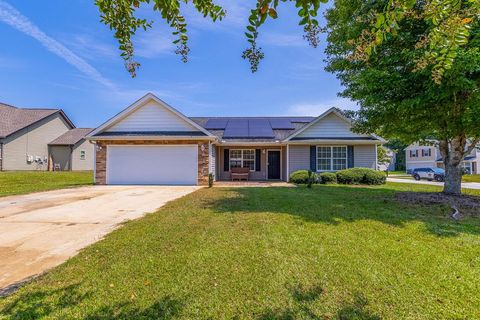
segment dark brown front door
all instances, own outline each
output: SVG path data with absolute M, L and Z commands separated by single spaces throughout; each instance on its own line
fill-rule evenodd
M 277 180 L 275 179 L 280 179 L 280 169 L 281 171 L 280 164 L 280 151 L 267 151 L 268 154 L 267 159 L 268 175 L 268 179 L 272 179 Z

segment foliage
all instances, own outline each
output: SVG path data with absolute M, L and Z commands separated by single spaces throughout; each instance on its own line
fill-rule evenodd
M 0 172 L 0 197 L 4 196 L 13 195 L 52 190 L 85 185 L 89 185 L 93 184 L 93 175 L 92 171 L 68 171 L 60 172 L 32 171 L 9 171 L 5 172 Z
M 307 184 L 309 180 L 309 171 L 307 170 L 299 170 L 290 174 L 289 181 L 296 184 Z
M 431 67 L 417 69 L 417 61 L 426 55 L 427 49 L 417 44 L 432 27 L 423 19 L 418 19 L 413 13 L 399 22 L 398 31 L 395 37 L 389 37 L 378 44 L 367 61 L 348 58 L 356 49 L 355 39 L 361 38 L 364 30 L 369 27 L 372 12 L 378 12 L 387 5 L 389 1 L 336 0 L 335 7 L 327 12 L 328 45 L 327 50 L 328 70 L 335 73 L 346 89 L 340 95 L 359 101 L 360 109 L 355 115 L 355 130 L 366 133 L 374 132 L 386 138 L 397 138 L 406 144 L 432 137 L 443 142 L 442 157 L 448 161 L 447 169 L 446 191 L 456 193 L 460 191 L 460 178 L 456 176 L 461 160 L 469 151 L 466 144 L 468 138 L 475 143 L 479 139 L 480 115 L 480 27 L 478 23 L 473 26 L 468 44 L 460 47 L 454 64 L 443 75 L 441 84 L 435 84 L 431 79 Z M 419 5 L 416 12 L 420 14 L 426 9 Z
M 464 46 L 468 45 L 476 25 L 479 23 L 480 11 L 480 1 L 474 0 L 389 0 L 384 11 L 378 12 L 372 20 L 372 30 L 365 31 L 367 42 L 357 46 L 359 53 L 371 54 L 374 49 L 392 36 L 396 36 L 401 30 L 403 21 L 411 18 L 425 21 L 429 26 L 422 38 L 418 40 L 417 46 L 425 49 L 424 55 L 417 60 L 417 68 L 423 68 L 433 65 L 432 76 L 436 83 L 440 83 L 445 72 L 453 67 L 456 59 Z
M 338 183 L 345 184 L 359 184 L 376 185 L 385 184 L 386 180 L 386 176 L 384 172 L 378 171 L 372 169 L 364 168 L 353 168 L 341 170 L 336 172 Z
M 336 173 L 330 172 L 322 172 L 324 173 L 320 173 L 319 178 L 321 184 L 336 184 L 337 182 L 337 178 Z
M 307 187 L 310 188 L 311 188 L 313 184 L 317 182 L 317 177 L 316 173 L 315 173 L 310 170 L 308 170 L 308 174 Z
M 213 173 L 209 173 L 208 178 L 208 186 L 209 188 L 213 187 L 214 181 L 214 177 Z
M 127 222 L 100 241 L 86 248 L 65 263 L 23 286 L 12 295 L 0 299 L 0 318 L 7 319 L 315 319 L 478 319 L 480 315 L 477 260 L 480 254 L 480 219 L 471 218 L 454 221 L 448 218 L 449 209 L 442 206 L 405 205 L 395 200 L 395 194 L 404 191 L 440 191 L 436 186 L 391 183 L 376 187 L 314 185 L 310 190 L 301 186 L 297 188 L 205 188 L 169 203 L 156 212 L 138 220 Z
M 221 20 L 225 15 L 225 11 L 219 6 L 214 4 L 212 0 L 174 0 L 170 1 L 156 0 L 96 0 L 95 3 L 97 5 L 101 15 L 101 21 L 115 31 L 114 36 L 118 41 L 121 54 L 125 61 L 127 69 L 134 78 L 136 74 L 136 69 L 141 65 L 134 60 L 134 48 L 131 39 L 137 30 L 141 28 L 145 31 L 152 27 L 153 21 L 149 21 L 139 18 L 135 14 L 142 4 L 148 5 L 152 2 L 154 11 L 158 11 L 163 18 L 173 30 L 172 34 L 176 37 L 173 43 L 177 45 L 176 53 L 182 55 L 182 61 L 187 62 L 187 58 L 189 50 L 188 45 L 187 23 L 184 16 L 181 12 L 181 2 L 191 2 L 197 11 L 205 17 L 209 17 L 212 21 Z
M 392 160 L 390 156 L 388 155 L 388 151 L 386 148 L 382 146 L 378 146 L 377 149 L 377 159 L 378 163 L 386 164 L 390 164 Z
M 396 153 L 395 160 L 395 170 L 402 171 L 406 170 L 406 155 L 405 150 L 408 146 L 409 145 L 402 142 L 402 141 L 396 138 L 392 138 L 384 145 L 387 147 L 391 150 Z
M 357 46 L 350 56 L 366 61 L 379 45 L 402 32 L 401 25 L 404 20 L 413 18 L 424 21 L 431 26 L 417 42 L 418 46 L 424 49 L 424 55 L 417 59 L 417 68 L 432 66 L 432 74 L 435 81 L 440 82 L 446 70 L 451 69 L 460 49 L 470 43 L 473 28 L 479 21 L 480 5 L 478 0 L 385 0 L 383 5 L 370 12 L 368 17 L 364 17 L 363 21 L 367 22 L 359 37 L 353 39 Z M 101 21 L 114 30 L 127 69 L 134 78 L 140 64 L 134 60 L 134 49 L 131 39 L 138 29 L 146 30 L 152 27 L 153 22 L 137 17 L 136 14 L 141 5 L 153 5 L 153 10 L 159 12 L 163 20 L 171 27 L 176 38 L 174 42 L 177 46 L 176 53 L 182 55 L 182 61 L 186 62 L 190 50 L 188 44 L 187 22 L 182 12 L 182 3 L 192 4 L 200 14 L 215 21 L 224 18 L 227 12 L 211 0 L 174 0 L 170 1 L 154 0 L 95 0 L 101 15 Z M 244 51 L 242 57 L 250 62 L 252 72 L 257 71 L 260 60 L 265 56 L 257 42 L 260 28 L 268 18 L 277 19 L 279 2 L 293 3 L 298 8 L 299 24 L 304 27 L 304 37 L 312 47 L 316 48 L 319 43 L 319 27 L 317 17 L 322 2 L 327 4 L 328 0 L 257 0 L 255 7 L 251 10 L 245 35 L 250 46 Z

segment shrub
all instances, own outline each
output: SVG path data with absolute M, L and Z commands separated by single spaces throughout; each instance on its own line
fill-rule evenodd
M 370 185 L 378 185 L 385 184 L 386 180 L 386 176 L 385 172 L 372 170 L 366 172 L 364 177 L 364 181 L 363 183 Z
M 336 184 L 337 182 L 337 177 L 335 173 L 331 172 L 324 172 L 319 175 L 320 181 L 320 183 L 325 184 Z
M 208 186 L 209 188 L 213 187 L 214 179 L 214 175 L 211 173 L 209 173 L 208 178 Z
M 337 171 L 337 179 L 338 183 L 347 184 L 366 184 L 373 185 L 384 184 L 386 180 L 386 176 L 384 172 L 376 171 L 372 169 L 364 168 L 353 168 Z
M 291 174 L 289 178 L 290 178 L 290 182 L 297 184 L 304 184 L 308 183 L 309 178 L 307 170 L 299 170 L 292 173 Z

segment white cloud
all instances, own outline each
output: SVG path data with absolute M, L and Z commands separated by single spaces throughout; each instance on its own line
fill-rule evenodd
M 68 35 L 68 38 L 62 41 L 65 43 L 77 53 L 83 57 L 87 59 L 93 60 L 97 60 L 100 58 L 106 58 L 110 59 L 119 58 L 120 54 L 119 50 L 112 45 L 100 42 L 93 36 L 88 34 L 79 34 L 75 35 Z
M 172 44 L 173 38 L 171 34 L 171 30 L 167 30 L 166 28 L 158 28 L 159 26 L 154 24 L 151 29 L 147 29 L 147 31 L 141 30 L 136 36 L 134 40 L 135 54 L 136 56 L 146 58 L 153 58 L 165 54 L 170 54 L 174 53 L 175 47 L 173 43 Z
M 70 50 L 60 43 L 47 35 L 42 31 L 27 18 L 13 7 L 4 1 L 0 0 L 0 20 L 14 28 L 37 40 L 48 50 L 59 57 L 63 59 L 78 70 L 90 78 L 108 87 L 113 88 L 114 86 L 110 81 L 102 76 L 96 69 Z
M 301 116 L 318 116 L 334 106 L 341 109 L 358 109 L 357 103 L 349 99 L 341 98 L 336 99 L 322 102 L 308 103 L 303 103 L 295 104 L 291 106 L 286 109 L 285 115 L 289 115 L 294 116 L 296 115 Z

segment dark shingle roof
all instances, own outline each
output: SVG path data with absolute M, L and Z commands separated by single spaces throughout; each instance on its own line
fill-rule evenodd
M 93 128 L 75 128 L 68 131 L 62 135 L 51 142 L 50 141 L 49 145 L 74 145 L 80 141 L 85 138 L 85 136 L 93 130 Z
M 62 112 L 61 109 L 45 109 L 41 108 L 37 109 L 23 108 L 18 108 L 4 103 L 0 103 L 0 138 L 4 138 L 43 119 L 58 112 Z M 69 120 L 65 116 L 66 120 L 70 122 Z M 70 123 L 73 128 L 73 124 Z
M 224 130 L 212 130 L 214 129 L 207 130 L 217 137 L 222 140 L 227 140 L 231 142 L 270 142 L 278 140 L 280 141 L 285 139 L 289 136 L 315 119 L 317 117 L 296 117 L 293 116 L 289 117 L 190 117 L 190 119 L 205 128 L 208 120 L 213 119 L 224 119 L 228 120 L 233 119 L 246 119 L 251 120 L 264 119 L 268 120 L 275 119 L 286 119 L 290 121 L 295 129 L 273 129 L 274 137 L 270 139 L 268 138 L 224 138 Z

